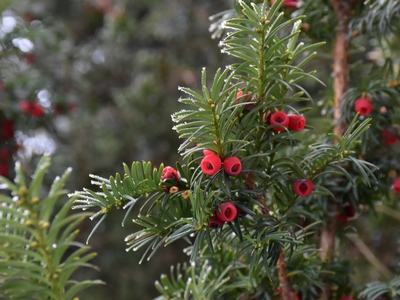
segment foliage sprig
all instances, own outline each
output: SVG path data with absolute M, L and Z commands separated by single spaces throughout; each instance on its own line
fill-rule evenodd
M 1 187 L 10 191 L 12 195 L 0 194 L 0 237 L 1 241 L 0 250 L 0 296 L 9 299 L 71 299 L 81 290 L 94 285 L 103 284 L 100 280 L 75 281 L 70 276 L 78 269 L 84 267 L 96 268 L 87 261 L 95 257 L 97 253 L 89 252 L 90 247 L 76 241 L 79 232 L 77 228 L 82 221 L 92 214 L 88 212 L 82 212 L 71 215 L 68 214 L 75 200 L 75 196 L 68 200 L 61 209 L 57 209 L 60 197 L 65 196 L 67 191 L 63 189 L 64 184 L 70 175 L 71 169 L 67 170 L 61 177 L 56 177 L 46 196 L 43 195 L 42 187 L 44 175 L 50 165 L 50 156 L 44 156 L 38 164 L 35 172 L 30 183 L 28 185 L 20 164 L 16 164 L 16 172 L 17 176 L 14 182 L 0 176 Z

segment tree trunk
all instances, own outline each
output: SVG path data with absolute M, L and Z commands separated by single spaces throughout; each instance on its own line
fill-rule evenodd
M 348 36 L 348 22 L 351 15 L 352 8 L 357 0 L 329 0 L 334 9 L 337 20 L 336 37 L 334 44 L 333 57 L 334 89 L 334 126 L 333 133 L 341 138 L 346 129 L 346 124 L 340 121 L 341 115 L 342 98 L 347 89 L 347 78 L 348 72 L 347 68 L 348 46 L 347 40 Z M 331 216 L 327 218 L 327 225 L 322 229 L 320 241 L 321 253 L 321 259 L 325 261 L 328 265 L 332 262 L 335 248 L 335 242 L 338 224 L 336 217 L 339 210 L 339 204 L 333 200 L 329 204 Z M 329 281 L 327 281 L 323 293 L 323 299 L 328 300 L 330 299 L 331 291 L 331 285 Z

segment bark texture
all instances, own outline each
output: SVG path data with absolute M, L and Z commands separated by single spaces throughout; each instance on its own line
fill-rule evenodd
M 286 271 L 284 256 L 283 251 L 281 251 L 277 262 L 279 281 L 280 281 L 281 293 L 281 300 L 291 300 L 290 291 L 290 287 Z
M 341 116 L 342 98 L 347 89 L 348 63 L 348 44 L 349 30 L 348 25 L 352 12 L 353 5 L 359 0 L 329 0 L 334 9 L 337 21 L 336 34 L 336 38 L 334 43 L 333 56 L 334 91 L 334 126 L 333 133 L 341 138 L 346 129 L 346 125 L 341 120 Z M 320 241 L 321 253 L 321 259 L 325 261 L 328 265 L 332 262 L 335 248 L 335 242 L 338 224 L 336 217 L 339 207 L 338 203 L 333 200 L 329 205 L 331 215 L 327 220 L 327 226 L 322 229 Z M 327 281 L 322 297 L 325 300 L 329 300 L 331 293 L 331 284 Z

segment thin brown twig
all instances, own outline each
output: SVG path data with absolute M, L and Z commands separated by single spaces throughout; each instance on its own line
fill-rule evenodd
M 375 205 L 375 210 L 379 212 L 383 213 L 397 220 L 400 220 L 400 212 L 392 209 L 392 208 L 389 207 L 384 205 Z
M 290 288 L 289 281 L 287 276 L 285 263 L 284 254 L 282 250 L 281 250 L 277 263 L 279 282 L 280 282 L 281 294 L 280 293 L 281 300 L 289 300 L 291 299 L 290 292 Z
M 350 239 L 364 256 L 374 267 L 375 269 L 381 273 L 381 275 L 387 279 L 389 279 L 393 277 L 393 273 L 383 264 L 381 262 L 374 254 L 368 246 L 355 234 L 346 234 L 346 238 Z

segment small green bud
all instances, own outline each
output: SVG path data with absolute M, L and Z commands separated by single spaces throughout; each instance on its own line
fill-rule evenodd
M 33 226 L 33 222 L 30 220 L 26 220 L 25 223 L 25 225 L 29 226 Z
M 44 222 L 42 221 L 38 224 L 40 225 L 42 229 L 48 229 L 50 227 L 50 223 L 48 222 Z
M 35 241 L 31 242 L 29 246 L 32 248 L 37 248 L 39 245 L 39 243 Z
M 28 196 L 29 195 L 29 191 L 26 187 L 22 186 L 24 187 L 20 187 L 18 191 L 18 194 L 22 197 Z
M 38 197 L 34 197 L 31 199 L 31 203 L 33 204 L 37 204 L 39 202 L 39 198 Z

